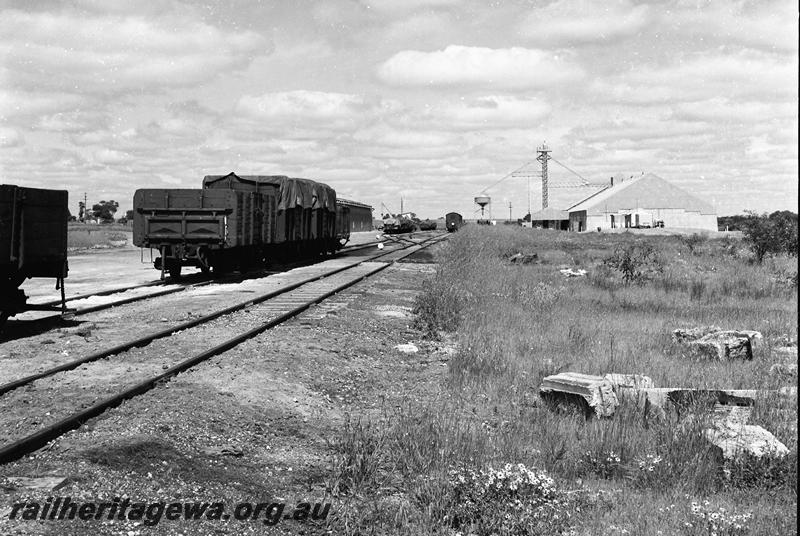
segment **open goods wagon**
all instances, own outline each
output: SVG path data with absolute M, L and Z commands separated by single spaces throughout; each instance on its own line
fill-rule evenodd
M 67 255 L 68 191 L 29 188 L 10 185 L 0 185 L 0 327 L 7 318 L 25 310 L 45 308 L 25 305 L 27 298 L 20 286 L 26 279 L 34 277 L 55 278 L 57 289 L 61 288 L 62 300 L 61 310 L 64 310 L 64 298 L 63 281 L 68 272 Z
M 137 190 L 134 196 L 134 244 L 140 247 L 156 248 L 160 253 L 154 266 L 176 278 L 184 266 L 193 266 L 205 271 L 223 272 L 261 265 L 268 261 L 337 251 L 349 237 L 346 208 L 337 211 L 335 191 L 326 185 L 305 179 L 295 179 L 282 176 L 238 176 L 232 173 L 224 176 L 208 176 L 204 178 L 203 189 L 151 189 Z
M 231 190 L 177 189 L 139 189 L 134 195 L 133 243 L 138 246 L 158 249 L 160 255 L 155 262 L 155 267 L 175 277 L 179 276 L 183 266 L 195 266 L 206 272 L 212 269 L 221 272 L 251 264 L 262 259 L 275 237 L 277 190 L 273 187 L 257 192 L 238 192 Z
M 340 239 L 349 240 L 349 226 L 338 235 L 336 227 L 336 191 L 325 184 L 307 179 L 291 178 L 284 176 L 241 176 L 231 173 L 224 176 L 206 176 L 203 180 L 203 188 L 210 190 L 220 189 L 247 192 L 257 192 L 266 187 L 276 188 L 278 193 L 277 204 L 276 231 L 273 242 L 276 253 L 282 256 L 315 254 L 323 252 L 334 252 L 342 247 Z
M 445 215 L 445 222 L 446 228 L 449 232 L 453 232 L 458 230 L 463 224 L 463 217 L 458 213 L 452 212 Z

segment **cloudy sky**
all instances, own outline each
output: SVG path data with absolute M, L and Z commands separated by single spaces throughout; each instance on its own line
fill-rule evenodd
M 150 0 L 0 0 L 0 182 L 69 190 L 73 214 L 85 191 L 91 203 L 112 197 L 126 210 L 136 188 L 198 187 L 205 174 L 280 174 L 321 179 L 344 196 L 396 211 L 403 196 L 406 209 L 431 218 L 452 210 L 473 215 L 472 198 L 488 187 L 496 217 L 507 217 L 509 201 L 515 218 L 528 211 L 528 179 L 514 176 L 494 185 L 509 172 L 535 159 L 535 148 L 545 140 L 558 161 L 591 182 L 652 172 L 712 202 L 720 215 L 798 207 L 798 11 L 796 1 L 764 1 L 490 0 L 208 0 L 204 1 Z M 551 189 L 551 206 L 559 206 L 594 191 L 584 188 Z M 576 176 L 554 162 L 549 165 L 553 185 L 573 183 Z M 541 206 L 540 187 L 534 178 L 533 209 Z

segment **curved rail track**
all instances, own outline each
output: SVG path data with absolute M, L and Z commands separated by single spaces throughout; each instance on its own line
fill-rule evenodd
M 10 462 L 36 450 L 70 430 L 77 428 L 83 423 L 126 400 L 146 392 L 157 385 L 211 357 L 222 353 L 259 334 L 293 317 L 333 295 L 387 268 L 397 261 L 448 237 L 448 236 L 439 234 L 410 244 L 398 243 L 399 247 L 350 263 L 342 264 L 336 260 L 324 270 L 232 306 L 172 327 L 27 377 L 0 386 L 0 394 L 6 394 L 23 386 L 32 387 L 33 382 L 80 366 L 84 364 L 150 344 L 154 341 L 171 335 L 168 348 L 170 353 L 181 355 L 179 344 L 195 345 L 199 335 L 187 331 L 237 311 L 246 310 L 251 313 L 244 320 L 235 322 L 243 325 L 233 337 L 220 339 L 220 333 L 231 327 L 221 328 L 207 327 L 205 338 L 217 343 L 213 347 L 172 364 L 157 367 L 152 363 L 140 363 L 142 370 L 158 368 L 158 374 L 136 380 L 123 390 L 46 426 L 31 434 L 23 436 L 0 448 L 0 463 Z M 44 407 L 39 414 L 36 409 L 28 407 L 25 412 L 34 416 L 37 422 L 45 420 L 44 415 L 51 415 Z M 28 393 L 21 393 L 21 402 L 30 405 L 26 398 Z M 136 375 L 122 373 L 126 379 Z

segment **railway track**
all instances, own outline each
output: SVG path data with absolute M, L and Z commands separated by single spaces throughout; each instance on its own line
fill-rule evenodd
M 192 274 L 177 280 L 156 280 L 141 284 L 115 288 L 92 293 L 68 297 L 65 301 L 69 302 L 109 296 L 117 294 L 133 294 L 119 299 L 71 310 L 66 313 L 51 315 L 31 320 L 12 320 L 12 325 L 19 323 L 23 335 L 40 332 L 53 326 L 65 319 L 72 319 L 79 316 L 136 302 L 177 293 L 207 285 L 225 283 L 236 283 L 248 278 L 255 278 L 276 273 L 275 270 L 260 269 L 240 274 L 235 274 L 220 278 L 211 277 L 200 274 Z M 337 256 L 354 252 L 376 246 L 380 241 L 348 246 L 338 252 Z M 279 266 L 282 271 L 309 264 L 307 259 Z M 54 300 L 46 302 L 31 304 L 37 306 L 56 306 L 60 304 L 61 300 Z M 153 287 L 167 287 L 162 290 L 158 290 L 154 292 L 138 293 L 139 289 L 146 289 Z M 317 263 L 317 258 L 312 260 Z
M 7 422 L 2 431 L 13 440 L 0 448 L 0 463 L 6 463 L 38 449 L 57 437 L 126 400 L 146 392 L 158 384 L 293 317 L 317 303 L 387 268 L 397 261 L 446 238 L 448 235 L 437 235 L 411 244 L 400 244 L 394 248 L 355 262 L 346 263 L 339 259 L 328 261 L 324 269 L 235 305 L 103 351 L 0 386 L 0 413 L 22 417 L 14 426 Z M 91 385 L 91 392 L 72 384 L 81 380 L 55 375 L 121 353 L 125 362 L 105 362 L 103 373 L 108 368 L 117 373 L 105 386 Z M 60 419 L 52 415 L 48 407 L 38 407 L 27 398 L 32 394 L 42 395 L 38 399 L 60 400 L 67 398 L 74 399 L 81 409 Z M 198 354 L 193 349 L 199 339 L 214 345 Z M 45 427 L 28 434 L 19 431 L 50 420 Z M 232 324 L 236 335 L 227 338 L 226 333 Z M 33 386 L 39 380 L 50 382 L 50 386 Z M 114 392 L 120 381 L 126 384 L 123 390 Z M 224 326 L 217 325 L 223 317 L 227 320 Z M 249 314 L 229 315 L 239 310 Z M 139 355 L 130 355 L 136 348 Z M 105 395 L 100 401 L 98 394 Z

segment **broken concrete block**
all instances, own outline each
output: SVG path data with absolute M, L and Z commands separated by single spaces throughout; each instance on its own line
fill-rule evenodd
M 716 326 L 706 326 L 702 327 L 690 328 L 682 329 L 677 329 L 673 330 L 672 335 L 673 340 L 678 343 L 685 343 L 699 339 L 707 334 L 722 331 L 722 329 Z
M 731 406 L 753 406 L 758 392 L 754 390 L 724 390 L 677 388 L 646 388 L 635 391 L 639 405 L 647 418 L 664 418 L 668 410 L 674 410 L 679 413 L 690 406 L 706 404 L 710 408 L 718 405 Z
M 698 354 L 722 360 L 737 359 L 753 359 L 753 349 L 763 337 L 760 332 L 749 330 L 723 330 L 714 326 L 686 329 L 677 329 L 673 331 L 673 341 L 687 345 Z
M 50 492 L 58 489 L 64 486 L 68 481 L 67 477 L 58 476 L 27 477 L 9 476 L 4 479 L 17 488 L 23 488 L 31 490 L 43 491 Z
M 783 387 L 779 388 L 778 392 L 783 396 L 788 397 L 797 397 L 797 386 L 786 386 L 788 387 Z
M 626 374 L 610 373 L 603 376 L 603 377 L 611 383 L 615 391 L 619 396 L 619 389 L 635 389 L 654 388 L 654 381 L 649 376 L 634 374 Z
M 418 347 L 410 342 L 406 344 L 399 344 L 393 347 L 397 350 L 404 353 L 418 353 Z
M 790 364 L 786 363 L 776 363 L 771 366 L 769 371 L 770 375 L 783 377 L 790 378 L 797 378 L 798 372 L 798 365 L 795 363 Z
M 576 403 L 585 410 L 588 409 L 599 417 L 608 417 L 612 415 L 619 403 L 611 382 L 603 377 L 570 372 L 565 372 L 543 378 L 539 391 L 542 397 L 554 401 L 561 399 Z
M 579 269 L 575 270 L 568 268 L 563 269 L 559 270 L 561 274 L 568 278 L 573 277 L 585 277 L 588 272 L 583 269 Z
M 517 253 L 508 257 L 509 262 L 513 264 L 531 264 L 537 262 L 538 258 L 538 254 L 527 254 Z
M 714 421 L 713 426 L 704 430 L 704 435 L 709 442 L 721 451 L 722 456 L 727 460 L 734 459 L 742 454 L 748 454 L 758 457 L 767 456 L 782 457 L 789 453 L 788 448 L 771 433 L 760 426 L 752 425 L 743 425 L 727 420 Z

